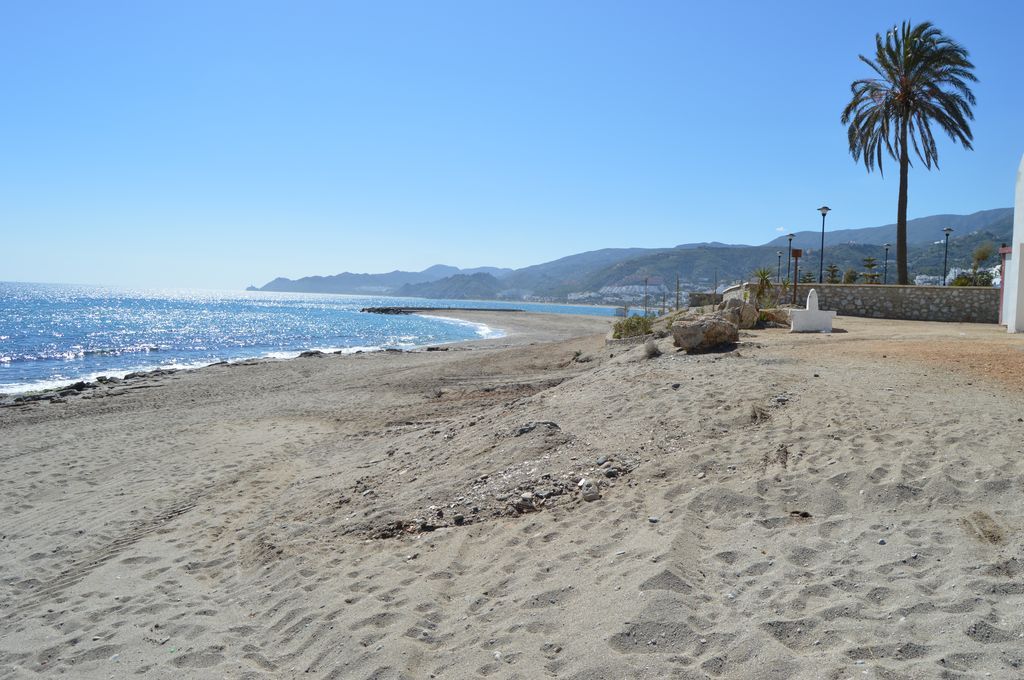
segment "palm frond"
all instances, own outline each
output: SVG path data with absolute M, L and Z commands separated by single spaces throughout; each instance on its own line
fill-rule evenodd
M 841 121 L 847 128 L 849 150 L 855 161 L 863 162 L 869 172 L 877 169 L 884 174 L 883 159 L 886 154 L 898 161 L 902 150 L 901 132 L 905 124 L 909 133 L 907 143 L 926 168 L 938 167 L 938 151 L 931 125 L 935 124 L 955 142 L 967 149 L 972 149 L 973 136 L 970 126 L 976 101 L 969 84 L 977 81 L 966 49 L 928 22 L 913 25 L 908 21 L 884 34 L 875 34 L 875 57 L 859 55 L 859 59 L 870 67 L 876 77 L 856 80 L 851 85 L 851 99 L 842 112 Z

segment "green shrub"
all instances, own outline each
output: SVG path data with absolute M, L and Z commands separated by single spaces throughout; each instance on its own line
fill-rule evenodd
M 613 329 L 613 338 L 617 339 L 641 336 L 651 333 L 652 327 L 652 319 L 648 317 L 638 316 L 632 316 L 615 322 Z
M 967 272 L 957 275 L 950 284 L 952 286 L 975 286 L 988 287 L 992 286 L 993 278 L 992 273 L 985 271 L 979 271 L 977 272 Z

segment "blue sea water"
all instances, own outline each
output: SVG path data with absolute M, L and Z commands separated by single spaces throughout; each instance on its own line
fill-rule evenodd
M 349 352 L 390 348 L 410 349 L 427 345 L 502 336 L 501 328 L 420 315 L 376 315 L 358 311 L 368 306 L 405 306 L 515 308 L 541 312 L 611 315 L 613 308 L 583 306 L 312 294 L 170 290 L 137 290 L 87 286 L 0 282 L 0 393 L 13 393 L 58 386 L 103 375 L 116 376 L 143 369 L 197 367 L 220 361 L 262 357 L 290 358 L 307 349 Z

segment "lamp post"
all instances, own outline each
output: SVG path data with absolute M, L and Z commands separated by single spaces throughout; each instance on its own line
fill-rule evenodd
M 943 270 L 942 285 L 946 285 L 947 268 L 948 258 L 948 247 L 949 235 L 954 231 L 951 227 L 947 227 L 942 230 L 945 235 L 944 260 Z
M 822 225 L 821 236 L 820 251 L 819 274 L 819 283 L 823 283 L 823 255 L 824 245 L 825 223 L 825 218 L 829 211 L 830 213 L 830 208 L 826 206 L 823 206 L 818 209 L 822 217 Z
M 781 283 L 781 258 L 783 253 L 780 249 L 777 253 L 778 258 L 777 277 L 777 283 Z
M 795 234 L 791 233 L 787 236 L 789 244 L 788 246 L 787 267 L 787 282 L 794 283 L 791 279 L 791 271 L 792 249 L 792 242 L 795 237 Z
M 794 281 L 792 287 L 792 304 L 796 305 L 797 298 L 798 262 L 803 253 L 802 249 L 795 249 L 791 251 L 794 266 L 793 269 Z
M 883 272 L 883 285 L 887 284 L 887 269 L 888 253 L 892 244 L 886 243 L 884 244 L 885 250 L 885 254 Z

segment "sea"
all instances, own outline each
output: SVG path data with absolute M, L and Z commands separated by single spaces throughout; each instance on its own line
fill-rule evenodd
M 389 349 L 409 349 L 468 340 L 502 337 L 502 328 L 421 314 L 411 315 L 383 315 L 360 312 L 362 308 L 380 306 L 516 309 L 534 312 L 612 316 L 614 308 L 595 306 L 423 299 L 349 295 L 183 290 L 148 290 L 77 285 L 0 282 L 0 395 L 54 388 L 99 376 L 120 377 L 130 372 L 166 368 L 196 368 L 222 361 L 239 361 L 255 358 L 292 358 L 307 350 L 348 353 Z

